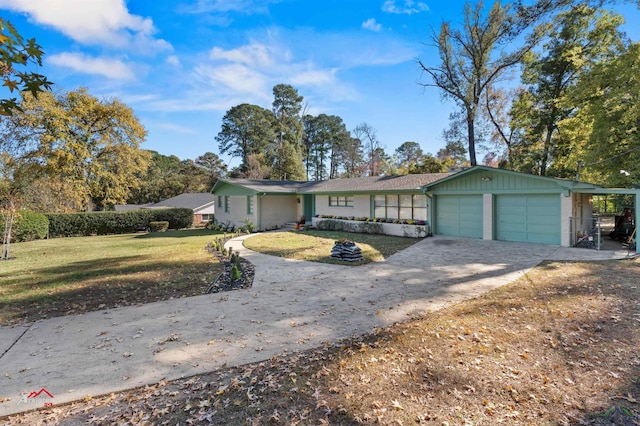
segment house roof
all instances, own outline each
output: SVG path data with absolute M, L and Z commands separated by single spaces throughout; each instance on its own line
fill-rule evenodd
M 210 193 L 185 193 L 162 201 L 149 206 L 149 208 L 186 208 L 195 210 L 207 205 L 215 203 L 215 197 Z
M 118 204 L 114 205 L 114 210 L 117 211 L 129 211 L 147 208 L 153 205 L 153 203 L 150 203 L 146 204 L 127 204 L 121 205 L 123 204 Z
M 455 173 L 451 174 L 437 181 L 424 185 L 425 191 L 430 191 L 435 187 L 452 180 L 461 178 L 461 177 L 483 172 L 490 172 L 513 176 L 524 177 L 538 181 L 551 183 L 555 183 L 560 187 L 565 189 L 572 190 L 602 188 L 600 186 L 584 182 L 536 175 L 479 165 L 477 165 Z
M 286 193 L 293 194 L 297 192 L 302 185 L 307 182 L 295 181 L 286 181 L 272 180 L 252 179 L 228 178 L 224 179 L 219 179 L 211 192 L 215 192 L 216 188 L 225 185 L 225 184 L 230 185 L 243 187 L 259 193 L 269 193 L 273 194 L 278 193 Z
M 325 193 L 348 192 L 364 192 L 399 191 L 418 190 L 423 186 L 430 184 L 445 178 L 451 175 L 451 173 L 433 173 L 429 174 L 413 174 L 398 176 L 380 176 L 334 179 L 316 182 L 308 182 L 302 185 L 298 192 L 305 193 Z

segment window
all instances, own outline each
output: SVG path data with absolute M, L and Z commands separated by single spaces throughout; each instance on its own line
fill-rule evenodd
M 353 197 L 351 196 L 329 196 L 329 206 L 346 207 L 353 207 Z
M 224 211 L 227 213 L 231 212 L 230 211 L 230 203 L 229 196 L 225 196 L 224 199 Z
M 253 213 L 253 196 L 247 196 L 247 213 L 248 215 L 252 215 Z
M 393 195 L 375 195 L 373 200 L 374 206 L 374 215 L 376 218 L 426 220 L 427 216 L 426 199 L 426 195 L 397 194 Z
M 212 214 L 202 214 L 201 217 L 201 221 L 204 222 L 208 222 L 212 220 L 214 215 Z
M 216 198 L 218 198 L 218 208 L 222 208 L 223 206 L 223 196 L 220 195 Z

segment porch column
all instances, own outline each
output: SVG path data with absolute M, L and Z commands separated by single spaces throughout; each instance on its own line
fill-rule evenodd
M 561 235 L 560 242 L 561 247 L 570 247 L 571 244 L 570 240 L 571 236 L 570 224 L 572 215 L 573 207 L 573 198 L 570 193 L 566 194 L 564 193 L 560 195 L 561 201 L 561 207 L 560 218 L 561 222 L 560 231 Z
M 483 240 L 493 240 L 493 226 L 494 222 L 493 217 L 493 194 L 483 194 Z

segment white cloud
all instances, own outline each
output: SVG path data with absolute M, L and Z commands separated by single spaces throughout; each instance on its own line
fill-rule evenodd
M 115 59 L 89 57 L 79 53 L 64 52 L 64 53 L 49 55 L 46 60 L 52 64 L 61 67 L 69 68 L 79 73 L 97 75 L 101 75 L 111 79 L 120 80 L 135 80 L 135 74 L 133 70 L 130 66 L 119 60 Z
M 237 12 L 249 15 L 249 14 L 264 13 L 268 12 L 268 5 L 274 3 L 278 3 L 280 0 L 197 0 L 191 5 L 183 7 L 180 9 L 187 13 L 201 14 L 202 13 L 220 13 Z
M 252 43 L 251 44 L 240 47 L 236 49 L 226 50 L 216 47 L 210 50 L 209 58 L 214 61 L 221 60 L 253 66 L 268 67 L 273 66 L 273 61 L 271 49 L 264 44 Z
M 202 81 L 208 83 L 208 86 L 217 89 L 223 93 L 237 93 L 239 92 L 253 94 L 258 94 L 263 93 L 267 88 L 264 76 L 258 71 L 244 65 L 235 63 L 237 64 L 228 64 L 217 66 L 199 66 L 194 70 L 197 77 Z
M 370 18 L 362 23 L 362 28 L 370 30 L 376 32 L 378 32 L 382 29 L 382 25 L 376 22 L 375 18 Z
M 168 42 L 152 37 L 156 30 L 151 19 L 129 13 L 124 0 L 4 0 L 0 0 L 0 7 L 28 14 L 31 20 L 37 23 L 53 27 L 79 43 L 107 45 L 121 48 L 131 46 L 136 46 L 143 50 L 153 49 L 154 51 L 171 48 Z
M 160 128 L 164 130 L 185 134 L 195 134 L 197 133 L 193 128 L 181 125 L 171 123 L 163 122 L 162 122 L 157 124 L 158 128 Z
M 171 55 L 166 58 L 166 63 L 174 67 L 180 67 L 181 65 L 181 63 L 179 59 L 176 55 Z
M 426 3 L 417 1 L 409 0 L 404 0 L 404 3 L 401 5 L 396 5 L 397 0 L 386 0 L 382 7 L 383 12 L 398 14 L 406 14 L 410 15 L 415 13 L 419 13 L 428 11 L 430 9 Z
M 295 74 L 291 76 L 289 81 L 292 85 L 311 86 L 326 86 L 324 85 L 335 83 L 335 77 L 336 69 L 328 70 L 309 69 L 296 72 Z

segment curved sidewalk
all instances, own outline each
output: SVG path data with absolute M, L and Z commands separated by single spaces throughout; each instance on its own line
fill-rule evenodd
M 614 253 L 526 244 L 436 237 L 423 240 L 383 262 L 354 267 L 287 260 L 249 251 L 242 245 L 245 235 L 226 243 L 255 265 L 256 271 L 253 287 L 249 289 L 185 298 L 38 321 L 30 326 L 0 327 L 0 402 L 0 416 L 32 409 L 42 405 L 42 398 L 26 398 L 31 393 L 46 389 L 53 397 L 44 401 L 58 404 L 92 395 L 103 394 L 210 371 L 218 368 L 263 360 L 278 354 L 303 350 L 394 323 L 479 294 L 512 281 L 543 260 L 592 260 L 624 257 L 627 251 Z

